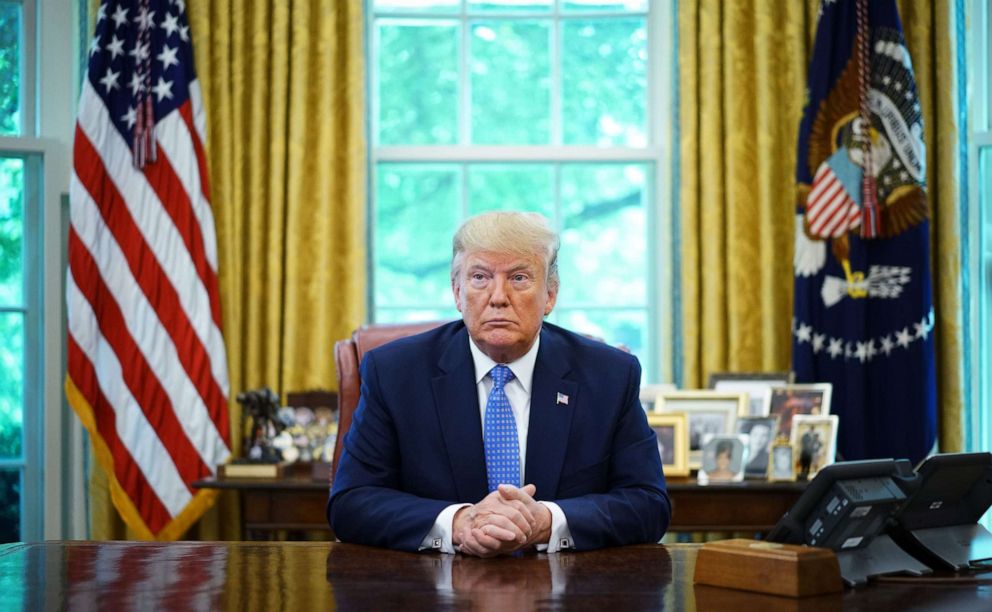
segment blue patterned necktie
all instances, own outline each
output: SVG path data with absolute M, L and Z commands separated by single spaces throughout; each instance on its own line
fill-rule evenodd
M 514 417 L 503 386 L 514 378 L 512 371 L 505 365 L 497 365 L 489 372 L 494 384 L 487 401 L 484 422 L 484 442 L 489 492 L 496 490 L 499 484 L 510 484 L 520 487 L 520 467 L 517 431 Z

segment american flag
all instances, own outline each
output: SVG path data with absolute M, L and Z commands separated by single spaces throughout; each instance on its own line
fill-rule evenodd
M 96 456 L 109 476 L 113 501 L 125 522 L 144 539 L 176 539 L 212 504 L 213 494 L 192 488 L 192 482 L 212 474 L 230 455 L 227 364 L 221 329 L 214 222 L 210 206 L 205 150 L 205 120 L 183 0 L 105 0 L 99 7 L 75 133 L 67 280 L 68 340 L 67 398 L 90 433 Z
M 841 236 L 860 225 L 861 217 L 861 208 L 858 201 L 861 196 L 862 169 L 848 158 L 847 149 L 840 149 L 820 165 L 815 175 L 807 201 L 806 215 L 809 225 L 810 234 L 820 238 L 835 238 Z

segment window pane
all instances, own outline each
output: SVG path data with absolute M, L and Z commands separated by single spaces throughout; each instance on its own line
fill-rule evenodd
M 563 61 L 562 76 L 563 135 L 565 144 L 593 144 L 607 146 L 646 146 L 647 33 L 644 19 L 607 19 L 594 21 L 567 21 L 563 23 Z
M 471 29 L 472 142 L 476 144 L 547 144 L 550 139 L 550 93 L 549 26 L 547 22 L 509 20 L 503 21 L 476 22 Z
M 609 11 L 612 12 L 643 12 L 647 10 L 648 0 L 564 0 L 563 5 L 564 11 L 569 12 Z
M 459 166 L 451 164 L 385 164 L 378 165 L 376 181 L 376 214 L 374 258 L 375 302 L 377 306 L 433 307 L 452 304 L 449 268 L 452 236 L 459 222 L 460 180 Z
M 19 135 L 21 131 L 20 104 L 20 91 L 21 77 L 20 73 L 21 53 L 20 37 L 21 23 L 21 2 L 0 2 L 0 135 Z
M 561 175 L 562 219 L 560 272 L 562 283 L 559 299 L 568 304 L 624 306 L 646 305 L 648 292 L 646 187 L 649 166 L 640 164 L 563 164 Z
M 381 144 L 412 145 L 456 143 L 458 136 L 457 128 L 458 40 L 459 26 L 453 22 L 430 21 L 406 22 L 400 26 L 397 21 L 383 20 L 378 23 L 379 46 L 378 78 L 379 128 L 378 139 Z
M 0 313 L 0 458 L 20 458 L 22 451 L 24 345 L 23 314 L 19 312 Z
M 23 270 L 23 226 L 24 160 L 14 158 L 0 158 L 0 306 L 18 306 L 22 304 Z
M 21 475 L 20 470 L 0 470 L 0 543 L 21 542 L 20 523 Z
M 497 12 L 506 13 L 510 12 L 515 13 L 537 13 L 535 12 L 548 13 L 552 5 L 554 0 L 468 0 L 469 11 L 474 12 Z
M 979 244 L 980 259 L 976 264 L 980 280 L 977 288 L 978 316 L 979 321 L 976 332 L 972 333 L 971 338 L 976 341 L 975 348 L 977 362 L 984 371 L 980 370 L 979 384 L 974 392 L 976 396 L 970 410 L 979 412 L 978 422 L 984 424 L 983 431 L 969 432 L 972 443 L 970 450 L 983 451 L 992 450 L 992 413 L 989 409 L 992 404 L 992 146 L 984 146 L 979 149 L 979 168 L 977 180 L 982 224 L 975 233 Z M 986 524 L 992 528 L 992 515 Z
M 553 168 L 548 164 L 481 164 L 469 166 L 468 178 L 469 190 L 469 214 L 472 215 L 487 211 L 498 210 L 509 210 L 539 212 L 550 219 L 554 219 L 553 196 Z
M 448 13 L 458 11 L 460 0 L 373 0 L 373 10 L 379 12 L 430 13 L 437 13 L 441 12 Z
M 561 308 L 558 313 L 559 324 L 570 330 L 591 335 L 601 339 L 608 344 L 615 346 L 623 345 L 638 357 L 642 367 L 643 379 L 650 380 L 653 369 L 649 347 L 649 330 L 647 310 L 580 310 Z

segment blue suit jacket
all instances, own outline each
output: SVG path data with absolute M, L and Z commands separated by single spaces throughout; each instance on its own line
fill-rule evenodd
M 460 320 L 419 335 L 396 341 L 369 352 L 361 363 L 361 395 L 333 483 L 327 509 L 329 523 L 341 541 L 416 551 L 443 508 L 453 503 L 476 503 L 488 494 L 480 408 L 467 329 Z M 658 541 L 668 526 L 671 510 L 654 433 L 649 427 L 639 401 L 640 366 L 634 356 L 544 322 L 533 378 L 524 484 L 536 484 L 536 499 L 556 502 L 564 512 L 577 550 Z M 568 398 L 566 405 L 557 401 L 559 392 Z

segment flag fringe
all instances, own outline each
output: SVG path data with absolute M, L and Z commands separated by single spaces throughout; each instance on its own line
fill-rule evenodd
M 114 462 L 109 448 L 97 429 L 95 416 L 91 405 L 73 381 L 70 375 L 66 374 L 64 387 L 67 400 L 88 432 L 97 461 L 107 476 L 113 504 L 124 522 L 136 535 L 139 539 L 147 541 L 173 541 L 179 539 L 215 502 L 220 491 L 209 489 L 200 489 L 180 513 L 156 534 L 152 532 L 141 516 L 131 499 L 117 479 L 114 470 Z

